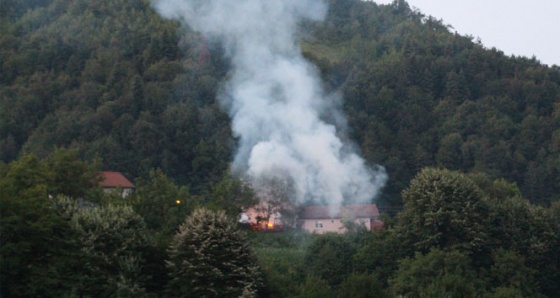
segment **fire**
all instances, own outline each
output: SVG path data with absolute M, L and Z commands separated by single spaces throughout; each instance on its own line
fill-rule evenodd
M 269 222 L 267 225 L 268 229 L 273 229 L 274 225 L 272 222 Z

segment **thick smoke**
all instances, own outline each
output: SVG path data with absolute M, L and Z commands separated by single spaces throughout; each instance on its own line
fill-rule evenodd
M 188 24 L 192 29 L 221 42 L 232 64 L 232 73 L 221 91 L 220 100 L 231 116 L 233 131 L 239 140 L 239 147 L 233 163 L 233 169 L 246 175 L 257 190 L 269 188 L 271 180 L 277 185 L 279 180 L 290 187 L 292 198 L 299 203 L 311 200 L 325 202 L 336 208 L 344 202 L 367 202 L 376 195 L 387 179 L 383 167 L 369 168 L 349 144 L 343 144 L 334 124 L 322 120 L 325 116 L 340 115 L 336 110 L 331 97 L 324 95 L 316 68 L 303 58 L 295 39 L 297 23 L 303 19 L 320 20 L 325 17 L 327 8 L 323 1 L 314 0 L 154 0 L 155 7 L 164 17 L 178 19 Z

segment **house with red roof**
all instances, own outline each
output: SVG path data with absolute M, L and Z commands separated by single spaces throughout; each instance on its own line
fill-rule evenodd
M 298 221 L 301 228 L 312 233 L 322 234 L 330 232 L 339 233 L 345 233 L 346 229 L 343 222 L 352 221 L 357 224 L 365 226 L 367 230 L 379 230 L 383 228 L 383 222 L 379 218 L 379 210 L 375 204 L 357 204 L 355 205 L 345 205 L 338 208 L 334 208 L 330 206 L 317 205 L 304 207 L 302 211 L 299 215 Z
M 118 172 L 105 171 L 100 173 L 101 177 L 100 185 L 106 193 L 113 193 L 118 192 L 124 198 L 128 196 L 133 190 L 134 186 L 122 173 Z

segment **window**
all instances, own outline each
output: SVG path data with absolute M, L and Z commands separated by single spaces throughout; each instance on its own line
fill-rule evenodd
M 316 221 L 315 224 L 315 229 L 322 229 L 323 227 L 323 225 L 321 221 Z

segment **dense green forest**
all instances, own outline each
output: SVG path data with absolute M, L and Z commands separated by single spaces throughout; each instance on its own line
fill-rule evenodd
M 386 218 L 387 229 L 375 232 L 367 231 L 364 226 L 347 223 L 348 233 L 316 235 L 290 228 L 280 232 L 263 233 L 243 227 L 234 220 L 244 206 L 253 204 L 250 194 L 239 181 L 226 176 L 210 194 L 199 196 L 176 184 L 160 170 L 151 170 L 148 178 L 138 180 L 136 191 L 124 200 L 119 193 L 104 193 L 95 183 L 99 164 L 81 161 L 77 150 L 57 149 L 43 160 L 29 153 L 8 164 L 0 164 L 0 292 L 3 297 L 398 297 L 556 297 L 560 294 L 560 202 L 553 202 L 549 208 L 534 205 L 522 198 L 517 186 L 502 179 L 494 180 L 483 174 L 467 174 L 443 169 L 423 168 L 403 191 L 404 208 L 395 218 Z M 76 197 L 87 197 L 91 204 L 84 206 Z
M 130 177 L 147 177 L 150 169 L 159 168 L 176 181 L 197 193 L 207 193 L 227 169 L 235 146 L 228 117 L 215 101 L 215 95 L 228 70 L 228 62 L 222 58 L 220 46 L 174 22 L 164 20 L 152 10 L 147 0 L 107 1 L 54 0 L 50 1 L 2 1 L 1 11 L 0 64 L 0 160 L 8 163 L 27 151 L 43 158 L 57 146 L 77 148 L 85 159 L 101 158 L 103 169 L 122 171 Z M 349 120 L 349 137 L 358 144 L 368 162 L 385 165 L 390 178 L 379 205 L 400 206 L 400 192 L 420 168 L 427 166 L 438 166 L 466 172 L 482 172 L 517 183 L 525 197 L 532 202 L 546 205 L 560 195 L 560 71 L 558 66 L 546 67 L 533 58 L 508 57 L 496 49 L 488 49 L 470 37 L 458 35 L 442 22 L 410 9 L 406 1 L 397 1 L 392 5 L 379 6 L 372 2 L 332 0 L 326 22 L 303 24 L 301 47 L 305 56 L 320 68 L 326 89 L 344 95 L 344 110 Z
M 386 214 L 386 230 L 372 234 L 355 225 L 347 235 L 310 235 L 295 230 L 266 234 L 245 231 L 232 220 L 242 208 L 255 202 L 250 189 L 228 173 L 236 143 L 228 118 L 215 97 L 230 69 L 220 44 L 174 22 L 160 18 L 147 0 L 4 0 L 0 2 L 0 295 L 4 297 L 174 297 L 178 296 L 319 297 L 559 297 L 560 290 L 560 66 L 545 67 L 535 58 L 505 56 L 499 49 L 489 49 L 472 37 L 459 35 L 448 24 L 411 9 L 404 0 L 386 6 L 360 0 L 330 0 L 325 22 L 301 22 L 300 47 L 303 54 L 319 68 L 326 91 L 344 96 L 342 107 L 348 119 L 347 134 L 369 163 L 386 166 L 390 181 L 376 202 Z M 120 171 L 136 182 L 136 191 L 128 201 L 102 192 L 96 184 L 98 170 Z M 98 207 L 80 208 L 78 198 L 86 198 Z M 190 251 L 189 248 L 224 246 L 223 250 Z M 221 261 L 207 265 L 207 258 Z

